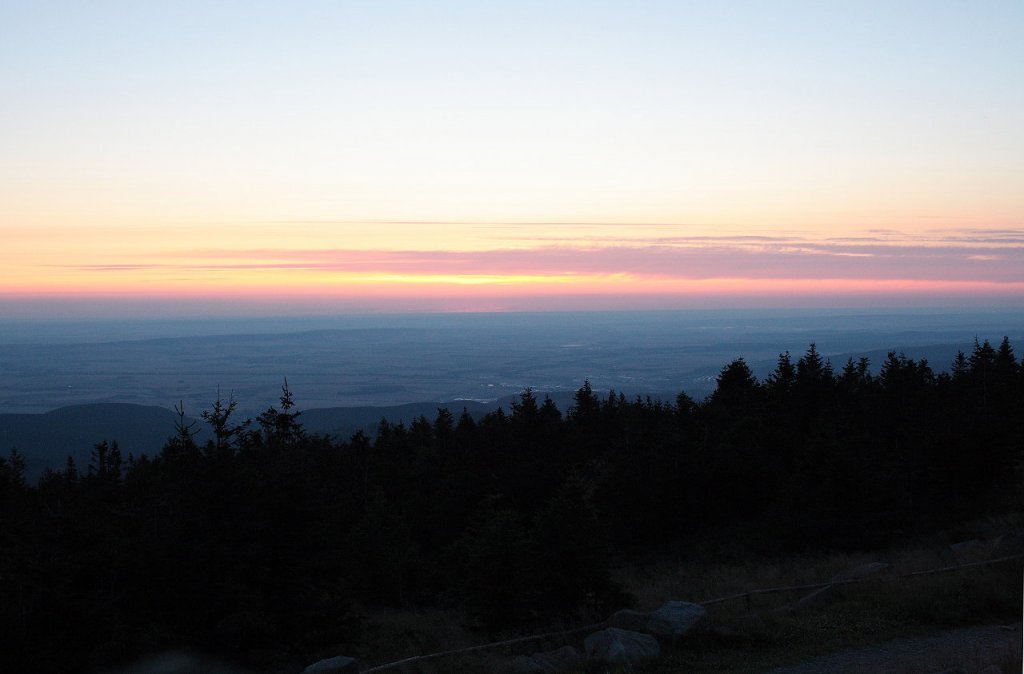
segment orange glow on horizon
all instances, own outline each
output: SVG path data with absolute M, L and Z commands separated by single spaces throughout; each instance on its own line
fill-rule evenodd
M 256 227 L 250 241 L 237 232 L 230 238 L 203 239 L 201 229 L 187 227 L 159 233 L 108 228 L 89 233 L 76 230 L 45 230 L 33 238 L 25 228 L 0 253 L 6 276 L 0 281 L 0 298 L 142 299 L 202 302 L 218 298 L 253 303 L 280 300 L 389 306 L 408 300 L 412 310 L 451 300 L 497 307 L 504 299 L 526 307 L 532 297 L 547 302 L 556 297 L 568 308 L 577 297 L 597 307 L 599 298 L 632 296 L 650 302 L 752 299 L 760 303 L 787 302 L 800 298 L 865 297 L 888 301 L 888 296 L 909 295 L 941 299 L 972 295 L 1024 300 L 1024 233 L 1017 230 L 925 230 L 915 233 L 863 230 L 830 239 L 819 232 L 711 232 L 683 225 L 570 223 L 540 225 L 519 223 L 434 225 L 428 231 L 449 235 L 431 239 L 421 234 L 425 224 L 398 223 L 392 232 L 383 224 L 347 248 L 329 244 L 349 243 L 356 226 L 339 226 L 330 237 L 331 226 L 298 224 L 284 236 L 278 226 L 276 248 L 268 227 Z M 393 243 L 392 247 L 364 247 L 373 241 Z M 420 239 L 398 236 L 419 229 Z
M 925 294 L 963 295 L 968 294 L 1024 295 L 1024 282 L 955 281 L 900 279 L 855 279 L 833 278 L 818 279 L 742 278 L 736 277 L 693 279 L 621 274 L 512 275 L 501 276 L 434 274 L 366 274 L 312 273 L 294 275 L 260 272 L 233 274 L 229 277 L 205 282 L 199 279 L 177 280 L 137 278 L 125 271 L 125 278 L 116 283 L 86 283 L 82 277 L 74 288 L 69 288 L 66 279 L 48 284 L 40 283 L 5 289 L 0 295 L 10 298 L 76 297 L 113 298 L 196 298 L 219 297 L 249 300 L 284 298 L 323 299 L 357 297 L 390 299 L 443 297 L 478 298 L 501 297 L 627 295 L 650 296 L 717 296 L 748 297 L 844 295 Z

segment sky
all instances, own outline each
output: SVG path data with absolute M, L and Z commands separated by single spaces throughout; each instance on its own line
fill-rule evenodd
M 1018 0 L 867 2 L 622 2 L 546 0 L 542 2 L 249 2 L 39 2 L 0 5 L 0 315 L 23 316 L 392 311 L 468 311 L 775 306 L 1024 305 L 1024 4 Z

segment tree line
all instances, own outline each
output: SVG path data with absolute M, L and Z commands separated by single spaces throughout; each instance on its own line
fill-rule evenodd
M 714 393 L 699 402 L 682 392 L 672 401 L 597 393 L 585 382 L 565 412 L 526 389 L 507 412 L 500 408 L 478 419 L 441 408 L 434 419 L 420 417 L 407 424 L 381 421 L 376 436 L 341 439 L 306 433 L 286 381 L 278 404 L 251 420 L 237 420 L 234 401 L 218 399 L 202 416 L 212 437 L 200 446 L 181 408 L 176 432 L 156 457 L 136 456 L 105 440 L 95 446 L 90 464 L 49 470 L 32 486 L 17 451 L 0 460 L 0 624 L 10 671 L 81 671 L 169 648 L 190 647 L 263 669 L 311 662 L 325 649 L 357 643 L 364 608 L 434 606 L 458 609 L 483 632 L 599 617 L 631 601 L 610 579 L 610 565 L 642 550 L 661 550 L 711 538 L 729 541 L 736 554 L 770 555 L 806 549 L 871 549 L 984 514 L 1020 508 L 1024 368 L 1006 337 L 998 346 L 977 341 L 970 354 L 957 353 L 947 371 L 935 372 L 927 362 L 891 352 L 876 375 L 865 358 L 834 368 L 812 345 L 796 359 L 783 352 L 772 374 L 759 381 L 741 358 L 722 367 Z

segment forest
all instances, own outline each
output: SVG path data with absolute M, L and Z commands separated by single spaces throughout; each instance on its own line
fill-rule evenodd
M 939 369 L 892 352 L 878 370 L 865 359 L 833 367 L 812 344 L 799 358 L 783 352 L 772 374 L 759 381 L 741 358 L 722 367 L 713 393 L 699 402 L 682 393 L 668 401 L 599 393 L 585 382 L 566 411 L 526 389 L 508 411 L 498 409 L 481 418 L 443 408 L 408 425 L 382 422 L 373 438 L 360 434 L 344 439 L 306 433 L 291 390 L 285 382 L 279 403 L 251 420 L 237 419 L 235 401 L 218 399 L 201 415 L 213 437 L 200 446 L 185 416 L 157 456 L 145 456 L 98 438 L 88 467 L 69 462 L 30 485 L 17 450 L 0 459 L 0 629 L 5 636 L 0 668 L 7 671 L 72 672 L 126 663 L 141 655 L 185 646 L 263 672 L 305 664 L 360 640 L 361 612 L 373 607 L 442 607 L 463 612 L 481 636 L 586 620 L 630 604 L 630 599 L 611 579 L 611 565 L 634 554 L 680 547 L 711 537 L 728 541 L 733 554 L 765 557 L 806 550 L 874 550 L 969 518 L 1021 509 L 1024 405 L 1024 366 L 1005 337 L 997 347 L 984 340 Z

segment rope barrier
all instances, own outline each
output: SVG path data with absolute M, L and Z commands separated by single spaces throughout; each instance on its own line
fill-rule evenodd
M 711 606 L 739 599 L 749 599 L 751 596 L 823 589 L 827 587 L 849 585 L 871 582 L 884 582 L 937 574 L 984 566 L 989 566 L 1016 560 L 1024 559 L 1024 553 L 995 559 L 908 573 L 895 576 L 878 576 L 821 583 L 749 590 L 745 592 L 698 602 L 702 606 Z M 522 637 L 503 641 L 484 644 L 466 648 L 416 656 L 362 670 L 360 674 L 371 674 L 388 670 L 411 664 L 424 662 L 456 655 L 462 655 L 552 638 L 568 636 L 579 633 L 598 630 L 609 626 L 610 619 L 601 622 L 561 631 Z
M 1024 559 L 1024 554 L 995 559 L 909 573 L 896 576 L 876 576 L 872 577 L 803 585 L 787 586 L 754 590 L 699 602 L 703 606 L 708 606 L 756 595 L 823 589 L 827 587 L 873 582 L 900 580 L 907 578 L 944 573 L 968 568 L 992 565 L 1015 560 Z

